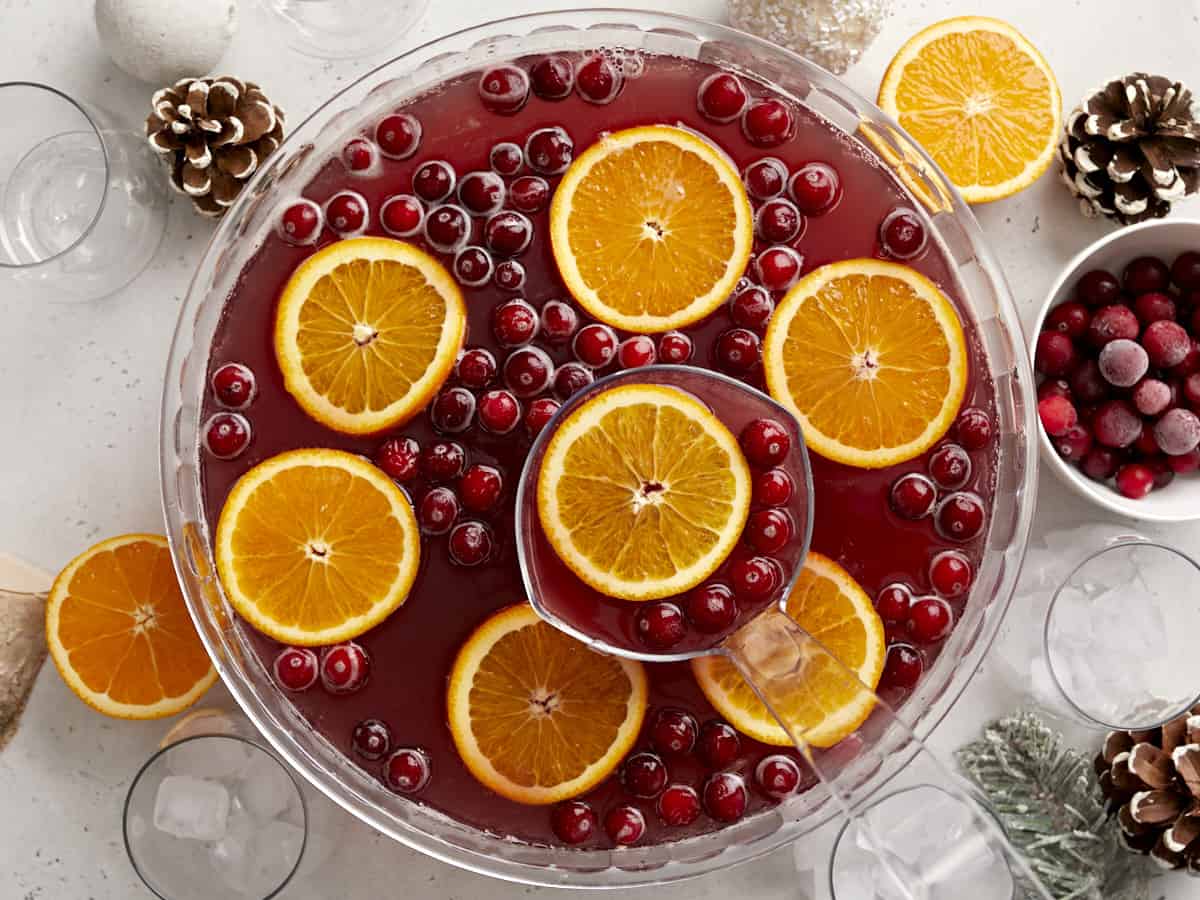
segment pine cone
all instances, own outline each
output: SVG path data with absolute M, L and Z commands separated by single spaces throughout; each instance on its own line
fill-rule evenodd
M 1065 134 L 1059 148 L 1064 182 L 1079 199 L 1082 212 L 1087 216 L 1104 215 L 1125 225 L 1167 215 L 1172 202 L 1195 192 L 1200 186 L 1200 125 L 1193 117 L 1191 92 L 1179 82 L 1143 73 L 1134 73 L 1103 86 L 1066 117 Z
M 152 147 L 171 160 L 171 181 L 176 188 L 190 197 L 198 211 L 209 216 L 220 216 L 234 202 L 242 187 L 266 157 L 282 143 L 284 114 L 271 103 L 256 84 L 227 76 L 214 78 L 187 78 L 155 93 L 152 99 L 153 112 L 147 117 L 146 134 Z
M 1199 705 L 1188 715 L 1181 716 L 1157 729 L 1145 732 L 1112 732 L 1106 738 L 1103 750 L 1096 760 L 1096 768 L 1102 793 L 1116 813 L 1124 842 L 1130 850 L 1149 855 L 1165 869 L 1187 869 L 1190 874 L 1200 875 L 1200 709 Z

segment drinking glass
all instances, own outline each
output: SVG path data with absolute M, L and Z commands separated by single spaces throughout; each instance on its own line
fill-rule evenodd
M 430 0 L 260 0 L 261 5 L 283 26 L 287 43 L 302 54 L 327 59 L 338 59 L 369 56 L 393 44 L 411 30 L 423 17 Z
M 45 85 L 26 82 L 0 83 L 0 120 L 6 123 L 0 134 L 0 277 L 12 283 L 18 293 L 48 300 L 88 300 L 106 296 L 133 280 L 150 261 L 164 232 L 167 205 L 164 176 L 152 151 L 137 133 L 121 128 L 110 114 Z

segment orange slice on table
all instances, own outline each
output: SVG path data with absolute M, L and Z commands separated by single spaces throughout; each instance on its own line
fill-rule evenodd
M 831 747 L 857 729 L 868 717 L 874 705 L 874 695 L 863 690 L 862 684 L 874 691 L 881 676 L 886 654 L 886 642 L 883 624 L 866 593 L 840 565 L 822 554 L 810 552 L 787 602 L 787 614 L 814 637 L 841 665 L 821 654 L 808 659 L 805 677 L 806 691 L 795 691 L 790 707 L 781 711 L 802 739 L 817 747 Z M 707 656 L 692 660 L 693 673 L 708 700 L 736 729 L 755 739 L 775 746 L 790 746 L 792 741 L 729 660 L 722 656 Z M 845 668 L 854 673 L 860 683 L 850 683 Z
M 405 493 L 374 466 L 354 454 L 336 450 L 302 449 L 279 454 L 247 471 L 233 487 L 222 510 L 216 532 L 215 550 L 219 576 L 231 604 L 252 626 L 281 642 L 302 645 L 325 645 L 352 639 L 380 623 L 405 601 L 418 570 L 420 554 L 419 532 L 413 509 Z
M 450 373 L 465 334 L 465 307 L 458 285 L 436 259 L 410 244 L 385 238 L 363 237 L 334 242 L 312 255 L 295 270 L 284 289 L 277 308 L 274 338 L 275 350 L 286 388 L 310 417 L 339 432 L 354 434 L 373 433 L 404 422 L 425 406 Z
M 753 244 L 753 212 L 736 167 L 716 146 L 686 130 L 666 125 L 626 129 L 600 139 L 573 162 L 556 190 L 551 208 L 550 229 L 554 256 L 564 282 L 577 301 L 593 316 L 615 327 L 636 332 L 660 332 L 682 327 L 706 317 L 729 296 L 748 264 Z
M 1018 32 L 1004 21 L 983 17 L 967 16 L 940 21 L 917 34 L 902 47 L 888 67 L 879 90 L 878 105 L 893 117 L 925 148 L 970 203 L 987 202 L 1009 196 L 1032 184 L 1048 167 L 1055 154 L 1061 123 L 1061 96 L 1057 81 L 1045 58 Z
M 605 390 L 575 409 L 556 429 L 545 452 L 539 474 L 537 500 L 541 525 L 557 555 L 589 586 L 618 599 L 641 601 L 676 595 L 694 587 L 716 570 L 737 543 L 748 516 L 751 490 L 749 469 L 734 436 L 706 406 L 682 391 L 662 386 L 635 384 Z
M 641 663 L 598 653 L 541 620 L 527 603 L 499 610 L 475 630 L 459 652 L 450 675 L 447 700 L 448 718 L 455 746 L 468 769 L 481 783 L 510 800 L 531 805 L 550 804 L 581 794 L 608 777 L 631 748 L 641 728 L 647 703 L 647 682 Z
M 809 448 L 831 460 L 863 468 L 887 467 L 918 456 L 940 439 L 953 422 L 963 398 L 969 374 L 965 336 L 954 306 L 929 279 L 907 266 L 871 259 L 852 259 L 820 267 L 803 278 L 784 296 L 769 324 L 763 348 L 764 369 L 769 393 L 797 416 Z
M 67 685 L 86 703 L 106 715 L 131 719 L 151 719 L 174 715 L 195 703 L 216 680 L 216 673 L 189 616 L 175 573 L 166 539 L 158 535 L 134 534 L 107 539 L 73 559 L 56 579 L 49 595 L 46 610 L 46 638 L 50 654 Z

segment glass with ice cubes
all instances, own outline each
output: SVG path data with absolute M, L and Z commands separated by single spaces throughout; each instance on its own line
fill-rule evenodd
M 191 736 L 168 746 L 151 758 L 137 775 L 127 797 L 124 818 L 125 843 L 134 868 L 151 891 L 164 900 L 263 900 L 276 896 L 291 879 L 303 857 L 308 831 L 305 799 L 291 773 L 271 751 L 235 734 Z

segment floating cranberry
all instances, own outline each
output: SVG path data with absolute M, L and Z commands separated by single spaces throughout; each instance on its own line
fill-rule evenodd
M 718 366 L 724 371 L 730 374 L 746 374 L 758 363 L 760 356 L 760 338 L 753 332 L 744 328 L 733 328 L 720 335 L 715 346 L 715 356 Z
M 1142 499 L 1154 489 L 1155 476 L 1153 470 L 1148 465 L 1137 463 L 1122 465 L 1116 472 L 1116 486 L 1118 491 L 1128 499 Z
M 746 558 L 736 559 L 730 566 L 729 577 L 734 593 L 738 597 L 753 601 L 765 599 L 779 586 L 781 575 L 776 565 L 770 560 L 760 556 L 752 556 Z
M 470 235 L 471 223 L 467 213 L 456 205 L 441 205 L 430 210 L 425 220 L 425 235 L 431 246 L 437 251 L 447 253 L 453 252 L 466 243 Z
M 457 375 L 459 380 L 468 387 L 478 389 L 486 387 L 494 378 L 497 372 L 497 365 L 495 357 L 488 349 L 480 347 L 466 349 L 457 363 Z
M 612 842 L 620 846 L 629 846 L 637 843 L 645 834 L 646 826 L 644 817 L 640 810 L 633 806 L 627 805 L 623 805 L 612 808 L 605 816 L 604 824 L 606 833 Z
M 516 347 L 529 343 L 537 335 L 540 325 L 540 319 L 536 310 L 523 299 L 517 298 L 503 303 L 494 310 L 492 317 L 492 332 L 502 347 Z
M 876 601 L 876 610 L 884 622 L 895 624 L 907 621 L 913 597 L 911 591 L 904 583 L 894 583 L 886 586 L 879 592 Z
M 1113 450 L 1103 447 L 1093 447 L 1085 456 L 1080 465 L 1081 471 L 1090 478 L 1097 481 L 1104 481 L 1114 475 L 1120 463 L 1120 458 Z
M 776 306 L 769 292 L 762 286 L 752 285 L 737 292 L 730 300 L 730 316 L 738 326 L 760 333 L 764 331 Z
M 634 335 L 621 342 L 618 348 L 617 357 L 619 366 L 624 369 L 641 367 L 653 364 L 656 359 L 656 348 L 653 340 L 645 335 Z
M 962 542 L 968 541 L 980 534 L 983 529 L 986 517 L 982 500 L 974 493 L 960 491 L 950 494 L 939 503 L 935 513 L 935 520 L 939 533 L 949 539 Z
M 422 531 L 430 535 L 442 535 L 450 529 L 458 515 L 459 506 L 457 498 L 453 491 L 446 487 L 435 487 L 426 493 L 419 504 L 417 511 L 418 522 Z
M 251 427 L 249 421 L 239 413 L 231 412 L 221 412 L 213 415 L 206 421 L 202 429 L 206 448 L 217 459 L 232 459 L 244 451 L 251 439 Z
M 1093 444 L 1093 438 L 1090 431 L 1084 425 L 1076 425 L 1054 439 L 1054 448 L 1062 458 L 1068 461 L 1077 462 L 1083 459 L 1092 448 Z
M 1170 271 L 1162 261 L 1154 257 L 1144 256 L 1135 259 L 1128 263 L 1122 273 L 1122 282 L 1125 290 L 1131 294 L 1136 295 L 1152 292 L 1162 292 L 1168 288 L 1170 281 Z
M 558 402 L 549 398 L 538 398 L 530 404 L 525 417 L 526 426 L 534 436 L 540 433 L 560 407 Z
M 752 163 L 743 171 L 743 181 L 750 196 L 759 200 L 769 200 L 782 194 L 787 185 L 788 173 L 786 165 L 779 159 L 767 156 Z
M 493 540 L 491 530 L 482 522 L 471 520 L 456 524 L 451 531 L 448 540 L 448 551 L 452 561 L 463 566 L 475 566 L 484 563 L 492 552 Z
M 1172 471 L 1177 474 L 1188 474 L 1200 470 L 1200 446 L 1187 453 L 1168 457 L 1166 460 Z
M 929 644 L 943 640 L 951 631 L 953 624 L 953 612 L 949 604 L 942 598 L 930 596 L 917 599 L 912 603 L 908 624 L 908 633 L 920 643 Z
M 363 174 L 368 172 L 374 165 L 376 158 L 376 147 L 369 141 L 359 137 L 348 142 L 343 148 L 341 154 L 341 160 L 349 172 L 355 174 Z
M 543 99 L 550 100 L 561 100 L 569 96 L 574 86 L 575 77 L 574 68 L 570 59 L 560 55 L 545 56 L 534 64 L 529 73 L 534 94 Z
M 278 230 L 281 237 L 288 243 L 299 246 L 307 245 L 316 241 L 323 223 L 323 213 L 320 207 L 311 200 L 299 199 L 289 204 L 280 215 Z
M 666 756 L 679 756 L 689 754 L 693 749 L 697 739 L 699 727 L 694 717 L 686 711 L 676 708 L 664 708 L 657 713 L 651 725 L 650 738 L 655 749 Z
M 691 358 L 693 351 L 693 344 L 691 339 L 686 335 L 680 332 L 669 332 L 660 336 L 658 348 L 658 357 L 663 363 L 680 364 L 685 363 Z
M 332 646 L 324 650 L 320 660 L 320 677 L 323 687 L 332 694 L 347 694 L 358 690 L 364 686 L 368 679 L 370 667 L 369 659 L 364 649 L 356 643 L 351 641 Z
M 740 739 L 737 732 L 728 724 L 719 720 L 711 720 L 703 725 L 697 738 L 696 751 L 702 762 L 711 770 L 720 770 L 728 768 L 735 762 L 741 751 Z
M 454 258 L 452 266 L 455 277 L 465 287 L 477 287 L 487 283 L 492 274 L 493 266 L 492 258 L 484 248 L 477 246 L 467 246 L 458 251 Z
M 687 618 L 697 630 L 706 633 L 716 633 L 724 630 L 732 625 L 738 614 L 738 607 L 732 591 L 727 585 L 714 582 L 699 586 L 689 594 L 686 606 Z
M 791 477 L 784 469 L 774 468 L 761 473 L 756 477 L 753 488 L 753 501 L 761 506 L 780 507 L 787 505 L 793 494 L 794 486 Z
M 317 655 L 312 649 L 304 647 L 287 647 L 278 654 L 273 663 L 273 671 L 277 682 L 288 691 L 297 692 L 307 690 L 319 679 L 319 661 Z
M 970 407 L 960 413 L 956 423 L 956 433 L 959 443 L 966 449 L 970 451 L 977 451 L 986 448 L 991 442 L 994 429 L 991 417 L 981 409 Z
M 788 190 L 801 212 L 807 215 L 819 215 L 831 209 L 839 199 L 841 190 L 840 177 L 834 168 L 822 162 L 811 162 L 803 165 L 790 177 L 788 184 Z
M 541 176 L 527 175 L 515 179 L 509 187 L 508 196 L 510 204 L 517 210 L 524 213 L 536 213 L 545 208 L 550 195 L 549 183 Z
M 1093 317 L 1088 329 L 1088 338 L 1093 347 L 1100 348 L 1113 340 L 1124 339 L 1136 340 L 1140 331 L 1140 326 L 1136 316 L 1130 308 L 1122 304 L 1113 304 L 1099 308 Z
M 239 363 L 231 362 L 218 367 L 210 379 L 210 385 L 217 402 L 228 409 L 243 409 L 251 404 L 256 395 L 256 382 L 253 374 L 249 368 Z
M 478 414 L 481 425 L 489 432 L 495 434 L 507 434 L 515 428 L 521 417 L 521 411 L 519 402 L 514 394 L 507 390 L 495 389 L 482 394 L 478 402 Z
M 730 122 L 740 115 L 748 100 L 748 95 L 742 82 L 734 74 L 720 72 L 710 75 L 701 82 L 697 96 L 698 109 L 706 118 L 719 123 Z
M 1191 349 L 1192 344 L 1191 339 L 1186 330 L 1176 322 L 1165 320 L 1160 320 L 1150 324 L 1142 335 L 1141 343 L 1149 357 L 1149 362 L 1157 368 L 1170 368 L 1183 362 Z
M 498 211 L 503 205 L 505 197 L 505 186 L 500 176 L 490 171 L 472 171 L 463 176 L 458 185 L 458 197 L 461 204 L 470 214 L 477 216 L 488 216 Z
M 420 447 L 414 439 L 407 437 L 400 437 L 386 440 L 376 452 L 375 463 L 382 471 L 395 481 L 403 483 L 410 481 L 418 474 L 420 466 Z
M 409 237 L 421 230 L 425 215 L 424 208 L 419 199 L 413 195 L 403 194 L 387 198 L 380 207 L 379 213 L 381 225 L 386 232 L 396 237 Z
M 1141 415 L 1151 417 L 1159 415 L 1171 405 L 1172 399 L 1172 391 L 1169 385 L 1157 378 L 1143 378 L 1133 389 L 1131 396 L 1134 406 Z
M 446 433 L 456 433 L 466 430 L 470 425 L 474 416 L 476 405 L 475 396 L 468 390 L 461 387 L 452 387 L 440 393 L 435 399 L 430 409 L 431 419 L 435 428 Z
M 368 216 L 368 206 L 364 197 L 356 192 L 343 190 L 337 193 L 327 201 L 324 212 L 327 223 L 341 238 L 359 235 L 366 227 Z
M 1124 448 L 1134 443 L 1142 432 L 1142 422 L 1136 411 L 1126 402 L 1121 400 L 1113 400 L 1102 405 L 1097 411 L 1090 424 L 1095 438 L 1100 444 L 1112 448 Z
M 465 472 L 459 484 L 459 495 L 465 508 L 475 512 L 485 512 L 495 507 L 500 497 L 503 481 L 500 471 L 493 466 L 482 464 L 473 464 Z
M 587 57 L 582 61 L 575 73 L 575 88 L 583 99 L 594 104 L 606 104 L 615 99 L 621 88 L 623 80 L 621 73 L 610 59 L 601 54 L 594 54 Z
M 513 211 L 503 211 L 490 217 L 484 225 L 484 239 L 487 246 L 491 251 L 499 255 L 509 257 L 518 255 L 528 247 L 533 235 L 533 226 L 529 219 L 521 213 Z
M 704 807 L 710 817 L 718 821 L 727 823 L 739 820 L 746 811 L 748 796 L 745 784 L 742 778 L 734 773 L 716 773 L 707 779 L 703 787 L 703 801 Z
M 422 131 L 419 121 L 409 114 L 394 114 L 386 117 L 376 126 L 375 139 L 382 154 L 394 159 L 404 159 L 414 154 L 420 142 Z
M 525 70 L 510 64 L 490 68 L 483 72 L 478 83 L 478 93 L 485 108 L 494 113 L 502 115 L 512 115 L 521 109 L 528 99 L 530 88 L 530 79 Z
M 893 688 L 909 690 L 915 687 L 923 673 L 924 661 L 920 652 L 909 644 L 897 643 L 889 646 L 879 684 L 879 688 Z
M 1175 456 L 1191 452 L 1200 444 L 1200 418 L 1193 412 L 1176 407 L 1165 412 L 1154 426 L 1153 432 L 1157 445 L 1166 455 Z
M 973 570 L 970 562 L 964 554 L 953 550 L 947 550 L 939 553 L 932 558 L 929 571 L 930 582 L 937 593 L 944 597 L 953 599 L 965 595 L 971 586 L 973 575 Z
M 524 151 L 527 164 L 536 172 L 545 175 L 558 175 L 565 171 L 573 159 L 573 141 L 565 130 L 557 126 L 535 130 L 526 140 Z
M 498 288 L 510 291 L 518 291 L 524 286 L 526 277 L 524 266 L 516 260 L 502 260 L 495 264 L 493 276 L 493 281 Z
M 754 262 L 755 274 L 761 284 L 770 291 L 784 291 L 791 287 L 799 277 L 804 260 L 797 251 L 787 246 L 772 246 L 759 253 Z
M 429 756 L 424 750 L 417 748 L 401 748 L 394 752 L 383 766 L 383 780 L 388 787 L 395 792 L 407 795 L 417 793 L 429 783 L 431 776 L 431 765 Z
M 361 757 L 369 761 L 378 761 L 389 753 L 392 742 L 392 736 L 390 728 L 382 721 L 378 719 L 367 719 L 360 722 L 354 727 L 351 737 L 351 744 L 355 752 Z
M 555 371 L 553 379 L 553 392 L 559 399 L 564 400 L 593 383 L 594 375 L 591 369 L 579 362 L 570 361 L 562 365 Z
M 880 239 L 884 252 L 893 259 L 906 260 L 915 258 L 925 250 L 927 243 L 927 238 L 925 226 L 915 212 L 906 208 L 897 208 L 888 213 L 880 224 Z
M 755 215 L 755 231 L 762 240 L 772 243 L 787 243 L 798 237 L 803 229 L 804 220 L 796 206 L 790 201 L 784 198 L 775 198 L 763 204 Z
M 1038 413 L 1043 427 L 1048 435 L 1055 437 L 1062 435 L 1069 429 L 1078 423 L 1078 414 L 1073 404 L 1063 396 L 1048 396 L 1038 402 Z
M 436 441 L 426 446 L 420 456 L 420 464 L 423 474 L 432 481 L 448 481 L 460 476 L 466 465 L 466 453 L 462 445 L 452 441 Z
M 700 815 L 701 805 L 696 791 L 690 785 L 674 784 L 665 789 L 657 802 L 657 811 L 659 816 L 667 826 L 682 827 L 692 824 Z
M 456 182 L 456 174 L 454 168 L 448 162 L 441 160 L 433 160 L 421 164 L 414 172 L 412 178 L 413 193 L 428 203 L 437 203 L 447 198 L 453 192 Z
M 657 755 L 647 752 L 640 752 L 632 755 L 626 760 L 622 770 L 622 782 L 627 792 L 633 796 L 642 799 L 651 799 L 660 795 L 666 786 L 668 779 L 668 772 L 664 763 Z
M 511 352 L 503 366 L 503 375 L 505 383 L 518 398 L 533 397 L 549 387 L 553 374 L 553 363 L 546 352 L 537 347 L 524 347 Z
M 972 466 L 969 454 L 958 444 L 944 444 L 931 454 L 928 465 L 930 474 L 935 482 L 942 488 L 951 490 L 963 487 L 970 479 L 972 472 Z
M 1035 348 L 1035 369 L 1042 374 L 1054 377 L 1065 375 L 1071 371 L 1077 362 L 1077 352 L 1070 338 L 1058 331 L 1043 331 L 1038 336 Z
M 549 300 L 542 307 L 540 316 L 541 322 L 541 331 L 547 341 L 557 344 L 563 343 L 570 339 L 578 328 L 579 318 L 574 308 L 566 302 L 559 300 Z
M 1193 290 L 1200 289 L 1200 252 L 1186 251 L 1175 258 L 1170 269 L 1171 280 L 1180 288 L 1184 290 Z
M 931 480 L 918 473 L 910 473 L 900 477 L 894 482 L 890 494 L 891 507 L 902 518 L 913 520 L 921 519 L 931 513 L 937 497 L 937 492 Z
M 791 757 L 781 754 L 775 754 L 763 758 L 755 768 L 755 781 L 760 791 L 771 799 L 780 800 L 796 792 L 800 785 L 802 774 L 799 764 Z
M 1047 330 L 1052 330 L 1061 332 L 1073 339 L 1082 338 L 1086 333 L 1091 320 L 1091 314 L 1087 306 L 1077 302 L 1068 302 L 1060 305 L 1051 310 L 1047 316 L 1045 326 Z
M 687 631 L 686 623 L 682 610 L 673 602 L 661 601 L 642 605 L 636 616 L 635 625 L 639 638 L 648 646 L 654 649 L 664 650 L 673 646 L 683 639 Z
M 751 514 L 745 529 L 744 536 L 757 551 L 764 554 L 773 554 L 784 548 L 793 537 L 793 527 L 790 515 L 785 511 L 777 509 L 764 509 Z
M 752 464 L 764 468 L 778 465 L 786 458 L 791 448 L 791 439 L 785 427 L 774 419 L 760 418 L 752 421 L 743 428 L 739 439 L 743 452 Z
M 1110 394 L 1109 382 L 1105 378 L 1097 361 L 1093 359 L 1084 359 L 1070 375 L 1069 386 L 1074 399 L 1083 404 L 1094 404 L 1099 403 L 1108 398 Z
M 785 102 L 776 98 L 763 98 L 751 102 L 745 109 L 742 118 L 742 130 L 747 140 L 754 145 L 762 147 L 773 147 L 782 144 L 793 136 L 795 128 L 794 116 L 791 110 Z
M 512 176 L 519 172 L 524 163 L 523 149 L 515 143 L 506 141 L 495 144 L 489 152 L 489 165 L 494 173 L 504 176 Z
M 617 354 L 618 340 L 614 331 L 607 325 L 596 323 L 585 326 L 577 332 L 572 347 L 574 354 L 579 361 L 593 368 L 602 368 L 610 363 Z

